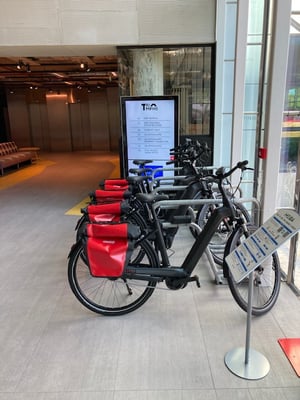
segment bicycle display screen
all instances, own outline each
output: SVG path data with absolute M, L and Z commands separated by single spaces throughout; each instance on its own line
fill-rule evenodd
M 137 166 L 133 164 L 133 160 L 152 160 L 148 167 L 153 170 L 157 170 L 157 176 L 172 176 L 175 172 L 163 170 L 167 167 L 166 162 L 170 160 L 170 150 L 178 145 L 178 96 L 144 96 L 142 97 L 121 97 L 122 124 L 123 130 L 123 147 L 124 169 L 125 175 L 128 175 L 128 170 Z

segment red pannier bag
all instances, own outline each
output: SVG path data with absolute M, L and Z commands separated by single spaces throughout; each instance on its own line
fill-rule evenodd
M 126 199 L 127 199 L 131 196 L 131 192 L 130 192 L 126 190 L 115 190 L 111 191 L 105 190 L 95 190 L 94 192 L 90 194 L 90 197 L 93 202 L 97 204 L 105 203 L 109 203 L 119 201 Z
M 86 254 L 91 275 L 95 277 L 120 277 L 123 273 L 125 266 L 127 265 L 133 250 L 135 241 L 139 237 L 141 232 L 138 226 L 128 223 L 110 223 L 106 224 L 86 224 Z
M 90 205 L 81 211 L 87 214 L 90 222 L 99 222 L 120 221 L 120 217 L 128 212 L 130 208 L 129 204 L 125 201 L 119 201 L 119 202 Z
M 118 190 L 126 190 L 130 187 L 129 186 L 127 179 L 107 179 L 100 183 L 101 188 L 102 188 L 105 190 L 111 190 L 109 191 Z

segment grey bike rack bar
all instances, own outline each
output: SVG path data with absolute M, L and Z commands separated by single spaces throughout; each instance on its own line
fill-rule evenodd
M 177 191 L 181 191 L 185 190 L 187 186 L 185 185 L 180 185 L 176 186 L 170 185 L 166 185 L 164 186 L 160 186 L 154 189 L 153 188 L 153 193 L 168 192 L 173 191 L 171 192 Z
M 169 208 L 176 208 L 182 205 L 188 205 L 192 206 L 193 205 L 216 204 L 222 204 L 222 200 L 220 199 L 185 199 L 181 200 L 165 200 L 159 201 L 154 204 L 154 208 L 168 209 Z M 250 203 L 254 204 L 256 208 L 258 211 L 254 221 L 253 221 L 256 225 L 260 225 L 259 216 L 260 212 L 259 212 L 261 208 L 260 203 L 256 198 L 250 197 L 252 198 L 241 198 L 235 199 L 233 200 L 235 204 L 241 204 Z
M 157 172 L 161 172 L 168 171 L 166 172 L 175 171 L 179 172 L 183 170 L 183 167 L 176 167 L 170 168 L 166 167 L 162 167 L 156 169 L 152 171 L 151 179 L 151 183 L 152 189 L 155 185 L 155 183 L 165 180 L 167 181 L 178 180 L 186 178 L 186 175 L 179 175 L 160 177 L 156 177 L 155 179 L 155 175 Z M 202 167 L 196 167 L 196 169 L 199 173 L 204 170 L 215 170 L 219 167 L 213 166 L 206 166 Z

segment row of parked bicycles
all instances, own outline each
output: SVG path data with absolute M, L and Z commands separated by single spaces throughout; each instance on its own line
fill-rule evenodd
M 199 277 L 193 273 L 198 264 L 200 269 L 204 264 L 198 263 L 204 253 L 213 267 L 216 277 L 223 276 L 219 283 L 226 281 L 235 300 L 242 309 L 247 312 L 249 276 L 238 283 L 234 281 L 225 259 L 243 240 L 251 235 L 257 228 L 252 220 L 252 214 L 246 208 L 240 193 L 240 183 L 234 189 L 231 183 L 231 176 L 238 171 L 240 175 L 239 183 L 242 182 L 244 172 L 252 169 L 248 167 L 248 161 L 241 161 L 231 168 L 203 167 L 204 161 L 209 152 L 207 145 L 187 140 L 184 144 L 170 151 L 170 167 L 174 172 L 172 177 L 159 173 L 151 168 L 151 160 L 133 160 L 134 167 L 129 170 L 130 175 L 125 179 L 108 179 L 100 183 L 100 187 L 90 193 L 90 202 L 82 211 L 82 215 L 76 226 L 76 240 L 69 253 L 68 278 L 70 286 L 77 299 L 90 310 L 108 316 L 122 315 L 133 311 L 140 307 L 148 300 L 160 283 L 164 283 L 169 290 L 178 290 L 186 288 L 189 283 L 193 282 L 200 288 Z M 250 275 L 253 279 L 252 315 L 263 315 L 273 307 L 279 295 L 281 274 L 278 256 L 274 253 Z M 174 240 L 179 228 L 183 224 L 188 226 L 193 242 L 181 265 L 173 265 L 170 255 L 174 249 Z

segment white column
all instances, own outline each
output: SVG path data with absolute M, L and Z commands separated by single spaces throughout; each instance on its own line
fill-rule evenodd
M 270 63 L 267 95 L 266 96 L 265 129 L 265 138 L 264 145 L 267 149 L 267 157 L 263 162 L 262 203 L 262 222 L 269 218 L 275 211 L 276 203 L 276 196 L 280 158 L 281 135 L 284 104 L 289 39 L 291 7 L 291 0 L 274 0 L 274 10 L 272 28 L 271 32 L 272 36 L 270 55 Z
M 235 165 L 239 161 L 241 161 L 242 153 L 243 131 L 244 107 L 245 81 L 246 56 L 247 48 L 248 15 L 249 0 L 245 0 L 238 3 L 237 16 L 236 46 L 235 51 L 235 63 L 234 84 L 233 107 L 233 124 L 232 133 L 231 156 L 231 166 Z M 232 177 L 237 179 L 237 173 Z
M 161 48 L 156 48 L 154 49 L 141 49 L 133 50 L 133 91 L 132 95 L 139 96 L 163 95 L 163 52 Z
M 238 0 L 218 0 L 216 3 L 217 8 L 216 23 L 216 37 L 217 45 L 216 52 L 215 105 L 215 123 L 214 146 L 214 159 L 213 163 L 218 166 L 222 165 L 227 166 L 231 165 L 233 116 L 234 77 L 235 66 L 236 40 L 236 32 Z

